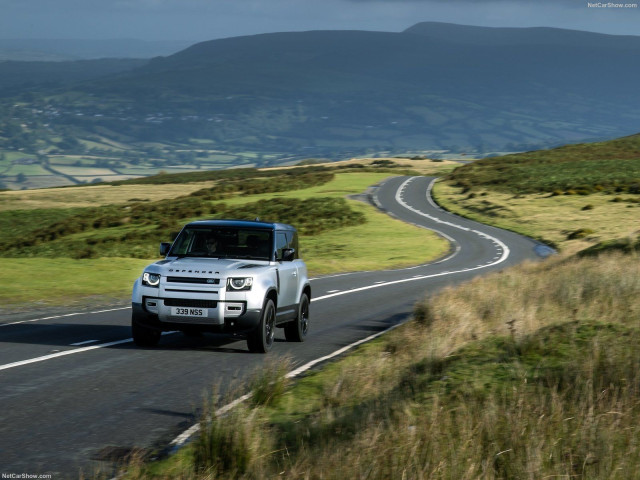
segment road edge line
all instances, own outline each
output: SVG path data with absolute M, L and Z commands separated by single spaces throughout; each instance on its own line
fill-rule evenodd
M 284 375 L 285 378 L 292 379 L 297 377 L 319 364 L 332 359 L 356 347 L 373 340 L 395 329 L 404 324 L 408 320 L 405 320 L 376 333 L 352 343 L 329 354 L 310 361 Z M 200 428 L 200 423 L 198 422 L 187 429 L 171 441 L 169 445 L 170 449 L 169 454 L 171 455 L 184 446 L 189 442 L 192 436 L 199 432 Z M 217 417 L 225 414 L 242 403 L 251 398 L 252 393 L 248 393 L 219 408 L 214 412 Z

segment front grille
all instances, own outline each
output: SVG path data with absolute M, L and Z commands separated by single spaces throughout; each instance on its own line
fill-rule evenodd
M 166 278 L 168 283 L 184 283 L 197 284 L 220 285 L 220 278 L 213 278 L 191 277 L 182 277 L 170 276 Z
M 205 308 L 217 308 L 217 301 L 208 300 L 186 299 L 182 299 L 168 298 L 164 300 L 164 305 L 170 307 L 182 307 Z

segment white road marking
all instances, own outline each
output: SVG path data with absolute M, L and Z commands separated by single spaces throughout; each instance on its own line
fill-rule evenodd
M 0 327 L 5 327 L 7 326 L 21 324 L 34 322 L 53 319 L 83 315 L 87 315 L 101 313 L 130 309 L 132 307 L 128 306 L 129 307 L 122 307 L 102 310 L 89 312 L 78 312 L 58 315 L 33 319 L 0 324 Z
M 285 375 L 285 378 L 294 378 L 309 370 L 318 364 L 324 362 L 342 354 L 364 343 L 366 343 L 400 326 L 403 322 L 393 325 L 382 331 L 352 343 L 329 354 L 311 361 L 293 370 Z M 174 451 L 178 449 L 188 442 L 190 438 L 200 430 L 200 423 L 196 423 L 176 437 L 170 444 Z M 245 401 L 251 398 L 252 394 L 248 393 L 236 399 L 232 402 L 215 411 L 215 416 L 219 416 L 223 415 Z
M 398 280 L 378 283 L 349 290 L 328 292 L 326 295 L 314 298 L 310 301 L 319 301 L 334 297 L 391 285 L 432 278 L 459 273 L 468 272 L 498 264 L 504 261 L 508 258 L 510 252 L 507 246 L 498 239 L 481 232 L 457 225 L 437 218 L 413 208 L 408 205 L 399 198 L 399 192 L 405 188 L 408 183 L 418 177 L 412 177 L 405 181 L 396 193 L 396 200 L 404 207 L 420 215 L 439 223 L 445 224 L 466 231 L 471 231 L 481 236 L 492 240 L 500 245 L 504 250 L 501 257 L 497 261 L 484 265 L 452 271 L 444 272 L 428 275 L 421 275 Z M 132 338 L 60 352 L 4 365 L 0 365 L 0 371 L 64 356 L 80 353 L 96 349 L 132 342 Z M 50 317 L 45 319 L 64 317 L 83 314 L 81 313 L 76 313 Z M 123 310 L 126 308 L 119 308 L 93 312 L 100 313 L 119 310 Z M 427 190 L 427 197 L 430 201 L 430 192 L 434 182 L 432 181 Z M 163 332 L 163 335 L 170 334 L 176 332 Z M 42 319 L 35 319 L 30 321 L 44 320 Z
M 482 237 L 488 238 L 502 247 L 502 255 L 495 261 L 483 265 L 457 270 L 437 273 L 435 274 L 415 276 L 414 277 L 380 283 L 348 290 L 341 291 L 336 293 L 330 293 L 326 295 L 314 298 L 310 301 L 318 301 L 333 297 L 367 290 L 385 286 L 432 278 L 459 273 L 468 272 L 489 267 L 503 262 L 508 258 L 510 251 L 508 247 L 500 240 L 485 233 L 474 230 L 449 222 L 439 219 L 407 205 L 399 197 L 398 192 L 395 198 L 401 205 L 417 214 L 428 218 L 438 223 L 446 224 L 446 225 L 466 231 L 470 231 L 477 234 Z M 399 192 L 405 188 L 408 183 L 418 177 L 412 177 L 403 183 L 398 191 Z M 427 198 L 430 199 L 430 193 L 434 180 L 429 185 L 427 192 Z
M 327 291 L 327 293 L 333 293 L 341 291 L 339 290 L 329 290 L 331 291 Z
M 120 340 L 91 346 L 58 352 L 46 355 L 3 365 L 0 365 L 0 371 L 26 365 L 45 361 L 56 358 L 85 352 L 98 349 L 106 348 L 117 345 L 133 342 L 133 338 Z M 162 332 L 162 335 L 167 335 L 177 333 L 176 331 L 172 331 L 168 332 Z
M 90 340 L 74 343 L 70 344 L 70 346 L 77 346 L 86 345 L 86 344 L 98 342 L 99 340 L 95 339 L 97 340 Z
M 127 339 L 91 346 L 54 353 L 47 355 L 3 365 L 0 365 L 0 371 L 48 360 L 56 358 L 75 354 L 97 349 L 109 347 L 126 343 L 133 342 L 132 337 Z

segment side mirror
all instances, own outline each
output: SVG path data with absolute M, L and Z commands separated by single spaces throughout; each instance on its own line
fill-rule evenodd
M 166 256 L 170 249 L 172 244 L 167 242 L 163 242 L 160 244 L 160 248 L 159 251 L 161 256 Z
M 293 261 L 294 259 L 295 253 L 295 249 L 289 248 L 287 248 L 282 250 L 282 260 L 285 261 Z

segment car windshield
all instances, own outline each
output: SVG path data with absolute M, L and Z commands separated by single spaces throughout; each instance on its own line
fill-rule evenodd
M 184 228 L 174 243 L 169 254 L 170 256 L 193 257 L 232 258 L 263 260 L 270 260 L 272 253 L 272 234 L 271 230 L 261 229 L 218 227 L 202 227 L 188 227 Z

